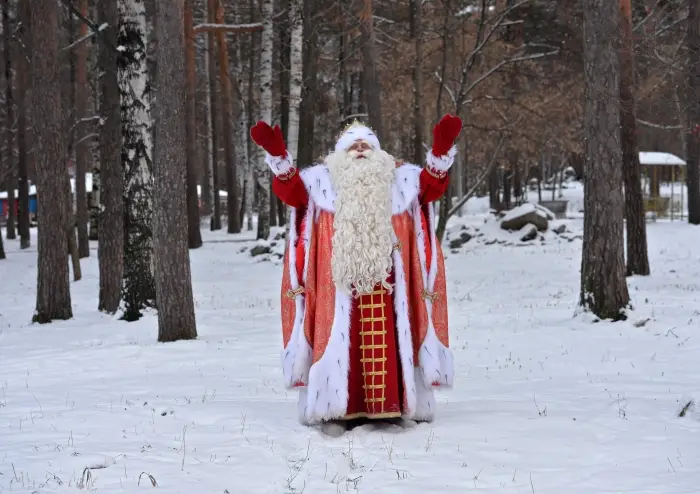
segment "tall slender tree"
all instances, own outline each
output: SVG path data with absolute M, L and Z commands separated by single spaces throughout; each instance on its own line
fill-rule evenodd
M 100 84 L 100 110 L 102 121 L 100 132 L 100 165 L 101 197 L 102 205 L 100 215 L 98 250 L 100 280 L 99 285 L 99 310 L 114 314 L 118 310 L 120 301 L 124 266 L 124 180 L 121 162 L 122 129 L 121 122 L 120 94 L 118 76 L 118 57 L 117 46 L 119 17 L 117 3 L 112 1 L 99 1 L 97 5 L 100 25 L 105 26 L 101 33 L 102 41 L 99 45 L 99 63 L 101 71 Z
M 76 218 L 78 237 L 78 251 L 81 258 L 89 257 L 88 212 L 86 181 L 85 177 L 92 158 L 89 141 L 86 137 L 86 130 L 90 128 L 88 124 L 88 106 L 89 90 L 87 64 L 89 43 L 83 42 L 77 45 L 74 50 L 75 64 L 75 112 L 76 118 L 79 122 L 77 128 L 83 131 L 77 134 L 75 175 L 76 187 Z M 88 0 L 79 0 L 76 7 L 84 16 L 88 17 Z M 88 25 L 80 21 L 78 29 L 78 39 L 84 38 L 88 33 Z
M 624 208 L 622 168 L 622 152 L 620 130 L 620 103 L 619 99 L 620 77 L 619 42 L 619 5 L 608 0 L 584 0 L 584 81 L 585 85 L 584 122 L 586 160 L 584 178 L 584 233 L 581 272 L 580 305 L 600 318 L 618 320 L 625 318 L 625 309 L 630 301 L 626 282 L 623 233 L 624 223 L 623 212 Z
M 274 14 L 274 0 L 262 0 L 261 6 L 263 27 L 261 41 L 260 92 L 260 118 L 267 123 L 272 121 L 272 79 L 274 32 L 273 18 Z M 256 176 L 258 207 L 258 220 L 257 239 L 268 239 L 270 231 L 270 171 L 265 163 L 262 153 L 258 153 Z
M 29 50 L 30 38 L 28 29 L 29 19 L 29 2 L 19 2 L 17 9 L 18 22 L 19 26 L 17 37 L 18 42 L 16 46 L 17 72 L 17 107 L 18 111 L 17 122 L 18 175 L 19 197 L 20 210 L 19 219 L 20 249 L 28 249 L 31 243 L 30 234 L 28 163 L 27 142 L 27 100 L 28 88 L 31 83 L 27 58 L 31 55 Z
M 688 7 L 687 30 L 685 38 L 687 63 L 687 71 L 685 88 L 686 92 L 687 110 L 686 114 L 688 135 L 686 141 L 687 180 L 688 196 L 688 220 L 690 224 L 700 225 L 700 0 L 687 0 Z
M 119 81 L 121 105 L 121 122 L 123 142 L 121 152 L 124 182 L 124 271 L 121 296 L 123 303 L 123 319 L 129 321 L 139 320 L 144 309 L 155 306 L 155 283 L 153 269 L 152 211 L 153 207 L 152 146 L 151 133 L 152 125 L 150 109 L 150 86 L 147 62 L 146 10 L 143 0 L 119 0 L 119 46 L 123 47 L 119 61 Z
M 184 0 L 170 0 L 158 4 L 156 19 L 156 39 L 169 41 L 157 43 L 156 54 L 157 61 L 156 84 L 158 91 L 158 103 L 155 109 L 155 119 L 157 135 L 154 166 L 154 252 L 158 309 L 158 341 L 163 342 L 197 338 L 187 234 L 188 236 L 186 189 L 186 79 L 184 59 L 185 42 L 184 37 Z
M 627 255 L 627 275 L 649 275 L 650 271 L 647 248 L 646 221 L 641 179 L 636 124 L 635 80 L 634 44 L 632 26 L 632 13 L 631 0 L 620 0 L 621 43 L 620 60 L 621 137 L 625 199 L 625 203 Z
M 14 152 L 14 108 L 15 102 L 13 96 L 13 78 L 11 46 L 12 27 L 10 20 L 10 4 L 9 0 L 2 0 L 3 49 L 5 64 L 5 78 L 6 88 L 5 92 L 6 116 L 5 136 L 6 138 L 6 166 L 10 171 L 11 185 L 8 189 L 8 202 L 11 206 L 8 217 L 7 228 L 7 235 L 8 239 L 16 239 L 15 223 L 16 215 L 15 202 L 16 172 Z
M 362 35 L 363 91 L 367 108 L 368 118 L 369 124 L 380 139 L 383 137 L 381 104 L 381 84 L 379 80 L 377 65 L 376 46 L 376 36 L 374 28 L 373 0 L 363 0 L 364 9 L 361 15 L 362 19 L 361 26 Z
M 194 27 L 194 0 L 186 0 L 184 24 L 185 34 L 185 49 L 186 91 L 187 113 L 186 124 L 187 192 L 188 241 L 190 249 L 198 248 L 202 246 L 197 186 L 197 147 L 196 124 L 196 51 Z
M 222 125 L 221 116 L 221 102 L 220 93 L 217 89 L 217 61 L 216 52 L 217 34 L 210 30 L 207 35 L 207 61 L 209 100 L 209 106 L 208 110 L 209 120 L 211 166 L 212 170 L 212 184 L 213 214 L 210 225 L 212 231 L 221 230 L 221 204 L 219 190 L 219 172 L 221 140 L 221 129 Z M 216 20 L 216 13 L 218 4 L 217 0 L 207 0 L 207 21 L 213 24 Z
M 71 319 L 72 315 L 68 265 L 66 256 L 68 251 L 66 231 L 69 217 L 69 206 L 65 193 L 69 184 L 66 166 L 66 148 L 62 134 L 63 120 L 60 86 L 56 83 L 60 76 L 59 42 L 60 38 L 59 3 L 50 2 L 28 2 L 30 7 L 30 20 L 32 87 L 32 115 L 42 115 L 34 120 L 34 151 L 36 159 L 37 188 L 41 195 L 38 205 L 39 226 L 38 247 L 37 302 L 33 322 L 48 323 L 55 319 Z

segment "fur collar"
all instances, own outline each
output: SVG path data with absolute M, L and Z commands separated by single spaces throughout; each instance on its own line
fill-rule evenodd
M 419 180 L 421 168 L 415 165 L 403 164 L 396 168 L 394 184 L 392 188 L 392 211 L 394 215 L 400 214 L 406 211 L 417 198 L 419 193 Z M 333 213 L 335 212 L 335 201 L 336 195 L 332 186 L 327 165 L 320 164 L 301 170 L 300 175 L 311 198 L 318 208 Z

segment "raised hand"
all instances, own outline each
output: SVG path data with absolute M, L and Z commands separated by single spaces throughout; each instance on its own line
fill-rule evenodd
M 262 148 L 273 157 L 286 157 L 287 151 L 282 132 L 278 124 L 273 129 L 270 125 L 263 121 L 259 121 L 251 128 L 250 133 L 251 137 L 256 144 Z
M 461 130 L 462 126 L 462 122 L 460 118 L 446 113 L 439 122 L 433 127 L 433 141 L 432 152 L 435 157 L 440 157 L 446 155 L 454 144 L 454 142 Z

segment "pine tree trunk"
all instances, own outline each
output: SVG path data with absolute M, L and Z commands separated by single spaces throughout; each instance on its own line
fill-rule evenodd
M 235 118 L 235 142 L 236 162 L 245 175 L 240 190 L 242 199 L 239 211 L 239 225 L 243 225 L 246 215 L 252 207 L 252 197 L 250 203 L 246 191 L 249 185 L 248 182 L 247 172 L 249 164 L 248 148 L 248 129 L 247 106 L 244 102 L 242 89 L 243 83 L 242 77 L 246 72 L 243 67 L 241 56 L 240 43 L 237 43 L 236 49 L 234 70 L 235 76 L 233 80 L 235 106 L 234 104 Z
M 632 21 L 631 0 L 620 0 L 620 13 L 622 45 L 620 55 L 620 68 L 621 134 L 625 203 L 627 255 L 627 275 L 650 275 L 650 270 L 647 249 L 646 220 L 642 188 L 637 138 L 636 121 L 634 44 L 632 36 Z
M 6 89 L 5 93 L 6 115 L 6 166 L 10 172 L 10 186 L 8 192 L 8 204 L 10 205 L 7 226 L 7 239 L 16 239 L 16 231 L 15 227 L 16 211 L 15 205 L 16 201 L 15 192 L 17 171 L 16 171 L 14 153 L 14 134 L 13 130 L 14 122 L 14 108 L 12 68 L 11 39 L 12 27 L 10 23 L 10 11 L 9 0 L 2 0 L 3 36 L 3 49 L 5 61 L 5 75 Z
M 143 0 L 119 0 L 119 45 L 124 47 L 120 58 L 119 77 L 122 134 L 123 140 L 121 154 L 124 182 L 124 269 L 121 296 L 123 303 L 122 319 L 129 321 L 139 320 L 143 309 L 156 307 L 155 283 L 153 269 L 153 237 L 152 232 L 153 198 L 152 154 L 149 73 L 147 63 L 146 12 Z
M 158 341 L 163 342 L 197 338 L 188 244 L 186 177 L 186 77 L 184 59 L 185 42 L 184 35 L 184 0 L 169 0 L 158 4 L 156 19 L 157 39 L 169 42 L 159 42 L 156 49 L 157 67 L 156 82 L 158 89 L 158 103 L 154 120 L 157 126 L 157 136 L 154 165 L 154 249 L 156 292 L 158 304 Z
M 18 111 L 17 124 L 18 172 L 19 200 L 19 221 L 20 249 L 28 249 L 31 243 L 30 234 L 29 191 L 27 145 L 27 93 L 30 82 L 29 68 L 27 62 L 27 57 L 31 55 L 28 49 L 29 41 L 29 33 L 28 29 L 29 19 L 28 2 L 20 2 L 17 15 L 20 26 L 18 37 L 22 42 L 16 49 L 17 69 L 17 107 Z
M 585 0 L 583 8 L 584 14 L 584 55 L 585 67 L 584 76 L 585 90 L 584 123 L 586 158 L 584 178 L 584 233 L 581 272 L 580 305 L 600 318 L 616 320 L 625 319 L 625 310 L 629 302 L 629 297 L 625 274 L 624 241 L 623 237 L 624 221 L 623 215 L 624 201 L 622 187 L 622 157 L 619 102 L 615 96 L 619 94 L 620 83 L 619 38 L 612 35 L 619 30 L 619 6 L 608 0 Z
M 373 16 L 373 0 L 363 0 L 364 4 L 364 8 L 361 25 L 362 39 L 363 85 L 363 91 L 367 108 L 369 125 L 381 140 L 384 137 L 382 129 L 381 94 L 381 86 L 378 75 L 376 56 L 376 36 L 374 31 Z
M 220 161 L 219 157 L 221 145 L 220 141 L 221 133 L 221 102 L 217 88 L 216 34 L 210 31 L 207 36 L 207 50 L 209 90 L 209 102 L 210 124 L 212 173 L 213 203 L 213 215 L 211 221 L 211 231 L 221 230 L 221 204 L 219 191 L 220 187 L 219 177 Z M 208 23 L 214 23 L 216 19 L 216 12 L 217 0 L 208 0 L 207 8 L 208 14 Z
M 202 182 L 202 199 L 204 214 L 210 215 L 210 225 L 213 218 L 214 206 L 213 195 L 214 187 L 213 172 L 215 161 L 213 153 L 212 111 L 211 100 L 211 95 L 212 89 L 209 77 L 210 69 L 209 71 L 210 59 L 208 49 L 204 57 L 204 68 L 205 76 L 203 80 L 205 93 L 203 98 L 203 102 L 206 106 L 206 120 L 205 127 L 207 136 L 206 151 L 206 158 L 204 161 L 205 170 Z
M 424 159 L 423 143 L 424 137 L 424 127 L 423 123 L 424 119 L 422 109 L 423 80 L 422 73 L 423 68 L 422 63 L 422 0 L 411 0 L 411 36 L 414 42 L 414 54 L 415 58 L 413 70 L 413 89 L 414 95 L 413 106 L 413 125 L 414 129 L 413 144 L 413 157 L 414 163 L 420 165 Z
M 34 136 L 34 149 L 36 163 L 37 189 L 42 191 L 41 200 L 38 204 L 40 227 L 38 238 L 37 302 L 33 322 L 46 323 L 56 319 L 72 319 L 72 312 L 67 254 L 68 250 L 66 233 L 69 217 L 68 204 L 65 194 L 69 184 L 65 163 L 66 151 L 63 135 L 63 119 L 60 87 L 56 82 L 60 77 L 59 42 L 60 38 L 59 7 L 58 2 L 29 2 L 30 14 L 30 33 L 32 48 L 30 52 L 32 75 L 32 115 L 42 116 L 33 120 Z
M 194 0 L 186 0 L 184 24 L 185 34 L 185 57 L 187 105 L 186 128 L 187 139 L 186 143 L 187 175 L 188 242 L 189 248 L 194 249 L 202 246 L 197 186 L 197 147 L 196 124 L 196 54 L 193 18 Z
M 85 129 L 89 129 L 88 125 L 84 122 L 77 126 L 84 132 L 77 132 L 75 177 L 76 183 L 76 208 L 79 257 L 84 258 L 89 257 L 88 216 L 87 194 L 86 190 L 85 175 L 89 167 L 91 156 L 89 144 L 85 136 Z M 75 111 L 77 120 L 86 119 L 87 117 L 89 87 L 88 83 L 87 72 L 88 42 L 83 42 L 74 48 L 76 86 Z M 77 7 L 83 15 L 88 16 L 88 0 L 80 0 Z M 84 23 L 80 22 L 78 33 L 78 38 L 82 38 L 88 34 L 88 26 Z
M 119 15 L 116 2 L 98 2 L 99 23 L 108 25 L 102 32 L 105 42 L 99 43 L 101 77 L 100 82 L 100 112 L 103 123 L 101 128 L 100 145 L 101 205 L 98 251 L 100 282 L 98 310 L 114 314 L 119 308 L 124 267 L 124 209 L 123 204 L 124 188 L 121 158 L 122 132 L 120 106 L 120 93 L 118 79 L 118 56 L 114 48 L 117 44 Z
M 688 135 L 686 141 L 687 183 L 688 193 L 688 220 L 690 224 L 700 225 L 700 63 L 697 63 L 700 59 L 700 2 L 696 0 L 688 0 L 688 27 L 686 35 L 687 57 L 686 94 L 687 110 L 686 114 Z
M 315 158 L 314 149 L 315 121 L 315 109 L 318 85 L 318 64 L 319 52 L 318 41 L 317 0 L 303 0 L 303 44 L 302 95 L 299 112 L 299 135 L 296 161 L 299 166 L 309 166 L 313 164 Z
M 262 21 L 263 25 L 261 43 L 260 92 L 260 119 L 271 124 L 272 118 L 272 65 L 273 61 L 274 29 L 273 25 L 274 7 L 273 0 L 262 0 Z M 270 176 L 271 172 L 265 163 L 261 152 L 256 163 L 257 167 L 256 179 L 259 202 L 258 209 L 258 220 L 257 239 L 268 239 L 270 231 Z
M 223 131 L 223 138 L 225 153 L 225 166 L 227 186 L 227 233 L 240 233 L 240 226 L 238 222 L 238 194 L 235 149 L 233 143 L 234 131 L 232 127 L 233 114 L 232 87 L 230 78 L 228 50 L 224 33 L 217 31 L 217 42 L 221 88 Z M 216 23 L 225 24 L 223 4 L 215 0 L 216 8 Z

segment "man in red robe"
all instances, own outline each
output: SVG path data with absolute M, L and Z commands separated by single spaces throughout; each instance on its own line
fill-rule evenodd
M 433 202 L 444 194 L 456 150 L 454 144 L 462 125 L 460 118 L 446 115 L 433 129 L 434 143 L 423 168 L 398 162 L 382 149 L 376 136 L 368 127 L 355 122 L 341 134 L 334 149 L 323 162 L 299 172 L 287 150 L 280 129 L 259 121 L 251 130 L 252 139 L 266 151 L 266 161 L 275 175 L 272 187 L 275 194 L 292 209 L 282 282 L 283 370 L 286 388 L 299 390 L 299 419 L 306 424 L 324 424 L 324 432 L 337 435 L 352 418 L 383 419 L 401 418 L 419 421 L 432 421 L 435 410 L 434 388 L 453 386 L 453 360 L 449 346 L 444 262 L 440 245 L 436 240 Z

